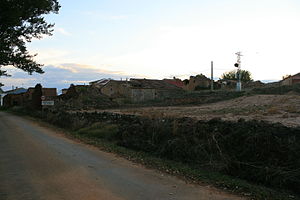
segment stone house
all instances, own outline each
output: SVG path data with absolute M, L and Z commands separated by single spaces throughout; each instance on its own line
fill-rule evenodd
M 63 94 L 66 94 L 68 90 L 68 88 L 65 88 L 61 90 L 62 95 Z
M 186 83 L 185 81 L 184 89 L 189 91 L 200 90 L 208 89 L 210 88 L 211 80 L 204 75 L 202 74 L 195 76 L 190 76 L 190 78 Z
M 101 89 L 101 93 L 115 100 L 118 99 L 126 99 L 136 103 L 138 102 L 142 102 L 154 100 L 161 100 L 175 95 L 182 91 L 182 88 L 178 87 L 163 80 L 141 79 L 130 79 L 130 81 L 121 81 L 111 80 L 104 85 Z
M 55 88 L 42 88 L 42 94 L 45 98 L 45 100 L 54 100 L 57 96 L 57 89 Z M 35 88 L 32 87 L 27 89 L 29 90 L 24 94 L 26 99 L 30 101 L 31 99 L 32 101 L 32 95 L 35 89 Z
M 235 90 L 237 86 L 236 87 L 237 83 L 237 80 L 221 79 L 216 82 L 220 85 L 220 87 L 221 89 L 226 90 Z
M 104 94 L 109 97 L 113 99 L 120 98 L 126 98 L 130 96 L 130 85 L 128 81 L 122 81 L 112 80 L 108 80 L 104 85 L 103 83 L 102 88 L 100 84 L 95 85 L 97 86 L 95 87 L 101 87 L 100 90 L 102 94 Z
M 174 79 L 163 79 L 164 81 L 170 84 L 172 84 L 180 88 L 184 88 L 184 82 L 182 80 L 175 77 L 172 78 Z
M 105 85 L 111 80 L 113 79 L 104 79 L 106 78 L 98 80 L 90 82 L 89 81 L 89 85 L 91 85 L 92 86 L 100 89 Z
M 15 95 L 24 93 L 28 90 L 27 89 L 21 88 L 17 88 L 15 89 L 3 92 L 0 95 L 0 106 L 3 106 L 4 104 L 4 97 L 8 95 L 12 96 Z M 20 101 L 18 100 L 19 98 L 20 97 L 16 98 L 15 102 L 17 105 Z M 8 100 L 11 97 L 7 97 Z
M 154 100 L 162 100 L 168 98 L 173 97 L 182 92 L 182 88 L 179 87 L 175 85 L 169 83 L 163 80 L 142 79 L 130 79 L 131 90 L 130 95 L 132 101 L 135 102 L 140 102 Z
M 23 88 L 25 90 L 21 90 L 24 92 L 14 93 L 10 93 L 6 95 L 3 99 L 3 105 L 8 107 L 15 106 L 25 106 L 30 105 L 30 103 L 32 100 L 32 95 L 34 91 L 34 88 L 28 88 L 27 90 Z M 55 99 L 57 95 L 57 91 L 56 88 L 42 88 L 42 95 L 45 96 L 45 100 L 53 100 Z
M 292 76 L 287 77 L 281 81 L 281 85 L 291 85 L 295 84 L 300 83 L 300 73 L 296 74 Z
M 26 102 L 25 93 L 20 93 L 18 94 L 7 94 L 3 99 L 3 106 L 9 107 L 16 106 L 23 106 Z

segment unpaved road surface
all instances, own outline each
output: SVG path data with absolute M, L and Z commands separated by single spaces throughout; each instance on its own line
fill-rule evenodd
M 42 127 L 31 121 L 6 113 L 0 112 L 0 200 L 120 200 L 176 200 L 239 200 L 243 198 L 228 194 L 208 186 L 203 186 L 188 184 L 177 178 L 160 173 L 153 170 L 149 170 L 109 153 L 102 152 L 95 148 L 82 144 L 76 142 L 66 138 L 52 130 Z

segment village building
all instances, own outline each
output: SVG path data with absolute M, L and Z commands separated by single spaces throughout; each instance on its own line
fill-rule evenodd
M 130 95 L 130 85 L 128 81 L 120 81 L 114 80 L 110 80 L 105 83 L 107 84 L 102 85 L 102 86 L 100 89 L 102 94 L 103 94 L 113 99 L 124 98 L 128 98 Z M 97 86 L 100 87 L 101 85 L 97 84 Z
M 44 100 L 54 100 L 57 95 L 57 89 L 55 88 L 42 88 L 42 95 L 44 98 Z M 34 92 L 35 88 L 31 87 L 29 88 L 28 89 L 28 90 L 24 95 L 27 101 L 28 100 L 32 100 L 32 95 Z
M 29 104 L 32 100 L 32 96 L 35 88 L 32 87 L 27 89 L 21 88 L 12 92 L 11 91 L 5 92 L 8 94 L 4 96 L 3 101 L 3 106 L 11 107 L 12 106 L 25 106 Z M 49 100 L 53 100 L 56 98 L 57 94 L 57 89 L 55 88 L 42 88 L 42 96 L 44 96 L 44 100 L 49 101 Z
M 3 106 L 4 104 L 4 97 L 7 95 L 15 95 L 24 93 L 28 90 L 24 88 L 20 88 L 16 87 L 18 88 L 7 91 L 4 92 L 3 90 L 2 93 L 0 91 L 0 106 Z M 17 97 L 16 103 L 20 102 L 19 101 L 19 100 Z
M 163 80 L 143 79 L 130 79 L 129 81 L 125 81 L 109 80 L 106 84 L 102 85 L 101 89 L 101 93 L 109 97 L 114 100 L 126 99 L 136 103 L 138 102 L 142 102 L 154 100 L 163 99 L 174 96 L 177 92 L 182 92 L 182 88 L 175 85 L 169 83 Z
M 182 80 L 175 77 L 172 78 L 174 79 L 163 79 L 164 81 L 170 84 L 172 84 L 180 88 L 184 88 L 184 82 Z
M 295 84 L 300 83 L 300 73 L 298 73 L 292 76 L 289 76 L 284 79 L 280 82 L 282 86 L 283 85 L 291 85 Z
M 220 87 L 221 89 L 225 90 L 229 90 L 236 89 L 237 81 L 238 80 L 223 79 L 221 79 L 217 81 L 217 83 Z
M 100 89 L 105 85 L 111 80 L 113 79 L 104 79 L 106 78 L 102 79 L 90 82 L 90 83 L 88 84 L 92 86 Z
M 142 79 L 130 79 L 131 89 L 131 93 L 130 91 L 131 96 L 131 100 L 134 102 L 139 102 L 153 100 L 161 100 L 175 96 L 182 92 L 182 88 L 179 87 L 175 85 L 169 83 L 163 80 Z
M 204 75 L 202 74 L 200 74 L 196 76 L 190 76 L 190 79 L 186 81 L 184 85 L 184 89 L 189 91 L 202 90 L 208 89 L 210 88 L 211 80 Z
M 68 90 L 68 88 L 65 88 L 61 90 L 61 94 L 66 94 Z

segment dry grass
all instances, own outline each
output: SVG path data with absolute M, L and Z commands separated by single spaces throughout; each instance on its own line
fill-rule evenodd
M 230 120 L 235 121 L 241 118 L 248 120 L 254 119 L 259 120 L 263 120 L 275 123 L 279 122 L 287 126 L 295 127 L 300 125 L 300 95 L 256 95 L 254 96 L 244 96 L 236 99 L 215 103 L 198 106 L 182 106 L 160 107 L 133 108 L 127 109 L 120 109 L 104 110 L 110 112 L 126 114 L 131 114 L 149 117 L 150 118 L 162 118 L 166 117 L 170 118 L 189 117 L 201 120 L 207 120 L 218 117 L 224 120 Z

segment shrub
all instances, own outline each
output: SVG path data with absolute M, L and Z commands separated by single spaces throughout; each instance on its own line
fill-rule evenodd
M 111 141 L 115 138 L 117 133 L 118 133 L 118 126 L 115 124 L 107 124 L 100 122 L 98 122 L 89 127 L 80 129 L 77 132 L 78 134 L 90 137 L 97 138 L 107 139 L 107 140 Z

